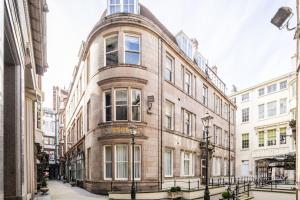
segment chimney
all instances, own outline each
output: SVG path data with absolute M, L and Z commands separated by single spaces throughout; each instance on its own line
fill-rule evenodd
M 217 75 L 217 65 L 216 67 L 215 65 L 211 68 L 213 72 Z

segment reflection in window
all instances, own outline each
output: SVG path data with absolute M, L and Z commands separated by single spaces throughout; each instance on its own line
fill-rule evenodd
M 128 100 L 127 90 L 125 89 L 121 90 L 116 90 L 116 120 L 127 120 Z
M 106 91 L 105 94 L 105 121 L 107 122 L 112 121 L 112 95 L 111 91 Z
M 132 90 L 132 95 L 131 99 L 132 103 L 132 121 L 141 121 L 141 91 L 139 90 Z
M 118 37 L 117 35 L 106 39 L 106 64 L 107 66 L 112 65 L 118 64 Z
M 140 63 L 140 38 L 138 37 L 130 36 L 126 36 L 125 39 L 125 63 L 128 64 L 132 64 L 139 65 Z

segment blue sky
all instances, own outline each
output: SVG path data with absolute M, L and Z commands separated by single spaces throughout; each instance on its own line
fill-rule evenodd
M 208 59 L 210 65 L 216 65 L 218 68 L 218 74 L 226 84 L 229 92 L 231 89 L 231 85 L 235 84 L 239 90 L 292 71 L 293 69 L 291 58 L 295 52 L 295 42 L 293 39 L 294 32 L 289 32 L 285 30 L 279 30 L 269 22 L 280 6 L 289 6 L 295 11 L 295 0 L 140 0 L 140 2 L 150 9 L 165 26 L 174 34 L 182 30 L 190 37 L 198 39 L 200 52 Z M 88 34 L 94 25 L 100 18 L 103 12 L 106 8 L 106 0 L 48 0 L 49 10 L 47 22 L 48 26 L 48 57 L 49 69 L 45 76 L 43 86 L 45 93 L 45 106 L 52 106 L 52 86 L 55 85 L 68 88 L 72 75 L 73 69 L 78 61 L 78 52 L 82 40 L 86 40 Z M 295 16 L 290 24 L 295 25 Z

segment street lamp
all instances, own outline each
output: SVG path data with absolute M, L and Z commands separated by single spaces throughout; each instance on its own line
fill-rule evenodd
M 206 145 L 206 160 L 205 164 L 206 164 L 205 172 L 206 176 L 205 174 L 206 181 L 205 182 L 206 186 L 205 187 L 204 200 L 210 200 L 208 185 L 208 134 L 209 134 L 208 130 L 211 125 L 211 124 L 213 117 L 208 114 L 210 113 L 206 113 L 204 117 L 202 118 L 201 119 L 205 129 Z
M 132 125 L 128 128 L 131 130 L 132 142 L 132 180 L 131 195 L 131 199 L 134 200 L 136 199 L 135 181 L 134 178 L 135 175 L 134 172 L 135 174 L 134 169 L 134 150 L 135 142 L 136 128 L 137 130 L 136 126 Z
M 296 28 L 289 28 L 289 21 L 293 15 L 292 9 L 288 7 L 282 7 L 278 9 L 278 10 L 274 16 L 271 20 L 271 23 L 280 29 L 280 30 L 286 27 L 288 31 L 293 30 Z

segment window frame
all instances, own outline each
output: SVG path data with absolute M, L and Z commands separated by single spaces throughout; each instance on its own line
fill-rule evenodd
M 139 167 L 140 177 L 134 177 L 134 180 L 139 181 L 141 180 L 142 173 L 141 169 L 142 171 L 142 149 L 141 145 L 137 144 L 136 145 L 135 143 L 134 148 L 137 147 L 139 148 L 139 154 L 140 158 L 139 163 Z M 134 175 L 133 173 L 132 166 L 132 162 L 135 162 L 134 163 L 134 168 L 135 166 L 135 164 L 139 162 L 136 161 L 136 155 L 134 158 L 135 160 L 133 161 L 132 150 L 132 145 L 130 145 L 130 168 L 131 173 L 130 177 L 132 181 Z M 135 169 L 135 173 L 136 172 L 136 168 L 133 169 Z M 129 162 L 128 163 L 129 165 Z M 129 169 L 129 166 L 128 167 Z
M 129 150 L 128 145 L 129 144 L 116 144 L 115 146 L 114 144 L 115 154 L 114 158 L 115 164 L 114 162 L 115 170 L 114 168 L 115 172 L 114 170 L 115 173 L 114 180 L 129 180 L 129 157 L 130 155 L 128 151 Z M 117 167 L 118 162 L 124 162 L 128 164 L 124 166 L 127 166 L 127 178 L 118 178 L 117 175 L 118 177 L 117 169 L 118 165 Z M 126 146 L 127 160 L 128 161 L 117 161 L 117 146 Z
M 103 91 L 102 95 L 103 93 L 103 121 L 106 122 L 112 122 L 113 120 L 114 107 L 113 102 L 113 91 L 113 90 L 111 89 Z M 111 100 L 110 104 L 111 104 L 110 106 L 106 106 L 106 93 L 107 93 L 110 92 L 111 96 Z M 106 109 L 110 107 L 111 109 L 111 120 L 109 121 L 106 120 Z
M 265 145 L 265 132 L 263 131 L 258 131 L 258 147 L 264 147 Z M 262 139 L 262 143 L 261 141 Z
M 202 93 L 202 99 L 203 105 L 207 107 L 208 105 L 208 88 L 204 83 L 202 89 L 203 90 Z
M 127 88 L 118 88 L 114 89 L 114 120 L 117 122 L 123 122 L 130 121 L 127 119 L 129 119 L 128 115 L 129 111 L 128 113 L 129 109 L 129 98 L 128 91 L 131 91 Z M 120 106 L 118 107 L 122 106 L 125 106 L 125 104 L 123 105 L 117 105 L 117 97 L 116 93 L 119 91 L 123 91 L 126 90 L 127 94 L 127 106 L 126 104 L 127 111 L 127 115 L 126 120 L 117 120 L 117 107 Z
M 124 49 L 123 58 L 124 64 L 129 65 L 141 65 L 141 51 L 142 53 L 141 46 L 141 35 L 135 34 L 125 33 L 124 36 Z M 139 51 L 126 50 L 126 39 L 127 37 L 136 38 L 138 38 L 139 47 Z M 137 64 L 127 63 L 126 60 L 126 52 L 134 53 L 138 53 L 139 62 Z
M 119 34 L 117 33 L 118 34 L 113 34 L 108 36 L 104 38 L 104 53 L 105 51 L 104 56 L 105 56 L 104 61 L 104 66 L 109 66 L 118 65 L 120 63 L 119 60 L 119 48 L 120 50 L 119 45 Z M 115 37 L 117 38 L 117 49 L 113 51 L 107 52 L 106 53 L 106 48 L 107 40 L 111 38 L 112 38 Z M 118 59 L 116 64 L 108 65 L 107 64 L 107 54 L 113 53 L 116 52 L 117 52 Z
M 258 95 L 259 97 L 265 95 L 265 88 L 262 88 L 258 89 Z M 262 91 L 262 92 L 261 93 L 261 91 Z
M 114 151 L 113 145 L 104 145 L 103 148 L 103 158 L 104 156 L 103 163 L 104 163 L 103 166 L 104 167 L 103 174 L 104 180 L 112 180 L 113 176 L 113 167 L 114 169 L 113 164 L 114 153 L 113 149 Z M 106 148 L 109 147 L 111 148 L 111 171 L 112 175 L 111 173 L 111 178 L 107 178 L 106 175 L 106 168 L 107 170 L 106 165 L 107 164 L 106 157 Z
M 184 74 L 184 92 L 189 95 L 192 95 L 192 73 L 185 69 Z M 188 84 L 186 81 L 186 75 L 189 75 L 189 79 Z M 186 87 L 187 86 L 189 87 Z
M 277 83 L 273 83 L 273 84 L 267 86 L 267 92 L 268 94 L 273 93 L 277 91 Z
M 258 118 L 260 119 L 264 119 L 265 117 L 265 104 L 261 104 L 259 105 L 258 106 Z M 262 111 L 261 109 L 262 107 Z
M 181 151 L 181 176 L 184 177 L 189 177 L 194 176 L 194 156 L 193 152 L 183 151 Z M 189 167 L 188 174 L 185 174 L 185 161 L 190 161 L 189 162 Z M 188 154 L 189 158 L 188 160 L 185 159 L 185 154 Z
M 86 105 L 87 107 L 87 111 L 86 116 L 87 114 L 86 129 L 88 131 L 90 131 L 90 122 L 91 112 L 90 114 L 91 110 L 91 100 L 89 99 Z
M 173 167 L 174 169 L 174 162 L 173 160 L 174 150 L 170 148 L 165 148 L 164 155 L 164 177 L 172 177 L 174 176 L 173 171 L 174 173 Z M 166 174 L 167 169 L 166 154 L 169 150 L 170 154 L 170 161 L 171 163 L 170 162 L 171 171 L 170 169 L 171 173 L 170 174 Z
M 276 129 L 270 129 L 268 130 L 267 131 L 267 146 L 276 146 L 277 141 L 275 140 L 277 140 L 276 137 Z M 271 131 L 274 131 L 274 137 L 272 134 L 272 138 L 270 138 L 270 135 Z M 273 139 L 271 140 L 269 139 Z
M 112 4 L 111 4 L 110 0 L 107 0 L 108 10 L 108 14 L 106 15 L 109 15 L 121 13 L 125 13 L 138 14 L 139 12 L 139 8 L 138 1 L 136 0 L 132 0 L 135 2 L 132 4 L 125 4 L 124 1 L 125 0 L 120 0 L 120 3 L 118 4 L 113 4 L 113 6 L 119 6 L 119 12 L 113 12 L 112 14 L 112 10 L 111 8 Z M 125 5 L 134 5 L 133 6 L 134 9 L 133 12 L 129 12 L 129 10 L 126 12 L 124 11 Z
M 244 102 L 249 101 L 250 97 L 249 93 L 244 93 L 246 94 L 242 94 L 242 102 Z
M 250 147 L 249 142 L 250 144 L 249 137 L 249 133 L 243 133 L 242 136 L 242 148 L 243 150 L 248 149 L 249 149 L 249 145 Z M 243 139 L 243 135 L 244 137 L 246 134 L 247 138 L 248 139 Z
M 243 108 L 242 111 L 242 123 L 246 123 L 250 121 L 250 109 L 248 106 L 247 108 Z M 246 114 L 245 112 L 244 114 L 244 110 L 247 110 Z
M 276 100 L 274 101 L 268 102 L 267 105 L 267 116 L 269 117 L 273 117 L 277 115 L 277 101 Z M 275 107 L 271 108 L 273 107 L 270 108 L 271 105 L 275 105 Z M 274 114 L 270 114 L 270 112 L 273 112 L 274 110 Z
M 287 128 L 286 127 L 282 127 L 279 129 L 280 139 L 280 143 L 279 141 L 280 145 L 284 145 L 287 144 L 287 130 L 286 132 Z M 284 140 L 282 142 L 282 138 L 283 136 Z M 282 131 L 283 129 L 284 131 L 285 132 Z
M 283 80 L 285 81 L 281 81 L 279 84 L 279 89 L 282 90 L 287 89 L 288 82 L 286 81 L 288 80 Z M 282 87 L 283 86 L 285 87 Z
M 164 70 L 165 74 L 164 79 L 169 82 L 174 83 L 174 58 L 167 53 L 166 52 L 165 61 L 165 72 Z M 168 60 L 171 61 L 171 69 L 168 68 L 167 65 Z M 167 72 L 166 74 L 167 70 L 169 74 L 170 72 L 170 80 L 168 80 L 166 76 Z
M 171 105 L 171 116 L 168 116 L 166 112 L 167 108 L 166 110 L 167 106 L 165 108 L 164 116 L 165 124 L 165 128 L 169 130 L 174 130 L 174 121 L 175 117 L 174 116 L 175 108 L 175 104 L 172 102 L 168 100 L 166 100 L 165 104 L 167 104 Z M 171 117 L 171 128 L 167 127 L 168 117 Z
M 141 122 L 142 120 L 142 91 L 139 89 L 131 88 L 130 91 L 131 98 L 130 99 L 130 104 L 131 110 L 130 108 L 131 117 L 131 121 L 134 122 Z M 139 92 L 140 98 L 140 100 L 139 105 L 133 105 L 133 92 L 135 91 Z M 138 107 L 139 109 L 139 120 L 134 120 L 133 117 L 133 107 Z
M 286 114 L 287 112 L 287 98 L 281 98 L 279 101 L 279 114 Z

